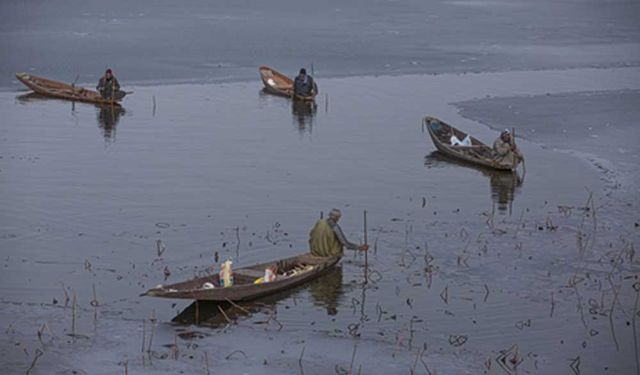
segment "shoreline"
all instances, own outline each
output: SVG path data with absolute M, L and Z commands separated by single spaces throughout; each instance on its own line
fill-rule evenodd
M 381 71 L 377 73 L 349 74 L 350 73 L 338 74 L 332 74 L 325 76 L 316 74 L 312 76 L 317 80 L 328 80 L 362 78 L 391 78 L 414 77 L 437 76 L 450 76 L 455 77 L 462 76 L 493 75 L 527 73 L 585 71 L 619 70 L 634 69 L 640 69 L 640 63 L 617 66 L 583 66 L 560 68 L 554 68 L 499 70 L 481 70 L 477 71 L 473 70 L 458 72 L 387 72 Z M 258 70 L 258 66 L 255 69 L 255 78 L 249 78 L 249 76 L 238 77 L 216 78 L 204 80 L 198 78 L 169 80 L 164 82 L 157 80 L 129 81 L 125 82 L 132 88 L 139 87 L 156 87 L 171 86 L 194 85 L 211 85 L 215 86 L 228 84 L 256 82 L 262 87 Z M 20 72 L 13 72 L 12 86 L 0 86 L 0 92 L 20 92 L 29 89 L 17 80 L 14 75 Z M 96 82 L 78 82 L 76 85 L 92 89 L 97 82 L 98 76 L 96 76 Z M 47 76 L 42 74 L 26 72 L 27 73 L 55 80 L 60 80 L 59 78 Z M 275 65 L 273 68 L 278 69 Z

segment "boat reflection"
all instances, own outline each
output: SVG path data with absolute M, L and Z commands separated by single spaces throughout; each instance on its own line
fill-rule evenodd
M 337 265 L 322 276 L 305 285 L 298 286 L 290 290 L 248 302 L 242 302 L 233 304 L 229 302 L 221 303 L 206 301 L 193 302 L 172 319 L 173 323 L 184 325 L 194 325 L 209 326 L 215 328 L 242 318 L 247 318 L 260 313 L 266 316 L 274 316 L 277 312 L 277 303 L 297 294 L 308 286 L 314 305 L 326 307 L 328 315 L 336 315 L 338 303 L 343 293 L 342 276 L 342 267 Z M 266 320 L 255 321 L 254 324 L 269 324 Z
M 34 92 L 28 92 L 28 93 L 16 96 L 17 101 L 21 103 L 22 104 L 26 104 L 39 101 L 46 100 L 48 100 L 52 99 Z
M 292 114 L 294 123 L 297 127 L 298 131 L 302 134 L 308 130 L 311 134 L 313 125 L 313 120 L 317 112 L 317 104 L 314 102 L 308 102 L 296 100 L 292 100 Z
M 425 157 L 425 166 L 432 167 L 442 167 L 453 164 L 464 167 L 476 170 L 489 177 L 490 181 L 491 197 L 493 202 L 497 205 L 498 211 L 503 213 L 507 212 L 511 214 L 513 201 L 523 183 L 523 179 L 519 176 L 517 172 L 500 171 L 491 169 L 460 161 L 456 159 L 450 158 L 438 151 L 434 151 Z
M 322 277 L 311 282 L 309 286 L 309 291 L 315 305 L 318 306 L 325 307 L 328 315 L 332 316 L 337 314 L 340 297 L 344 294 L 343 285 L 343 272 L 341 266 L 336 266 Z
M 121 116 L 126 112 L 124 108 L 118 105 L 111 106 L 107 105 L 95 105 L 97 112 L 97 119 L 98 125 L 101 130 L 106 141 L 115 141 L 116 129 Z M 53 100 L 58 101 L 63 101 L 63 100 L 49 97 L 32 92 L 20 95 L 16 97 L 17 101 L 22 104 L 27 104 L 36 102 Z M 75 108 L 76 102 L 71 101 L 72 112 L 75 112 Z
M 97 117 L 98 125 L 101 130 L 106 141 L 115 141 L 116 132 L 116 128 L 121 116 L 126 112 L 123 107 L 117 106 L 99 106 L 98 108 Z

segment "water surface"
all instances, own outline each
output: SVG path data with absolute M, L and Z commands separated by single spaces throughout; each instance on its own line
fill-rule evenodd
M 525 72 L 487 74 L 326 79 L 316 108 L 300 109 L 284 98 L 263 95 L 258 82 L 211 85 L 135 86 L 119 112 L 88 105 L 26 97 L 17 92 L 0 93 L 0 110 L 6 118 L 0 130 L 0 236 L 3 264 L 0 317 L 7 330 L 1 346 L 2 361 L 12 372 L 23 373 L 40 344 L 34 334 L 46 321 L 55 335 L 33 373 L 58 372 L 110 373 L 121 371 L 124 360 L 135 373 L 203 371 L 205 351 L 217 372 L 299 373 L 298 359 L 304 347 L 304 373 L 324 373 L 362 366 L 363 373 L 406 373 L 420 354 L 430 370 L 446 373 L 503 373 L 498 362 L 501 353 L 524 360 L 518 368 L 534 373 L 566 373 L 578 357 L 582 373 L 626 373 L 635 370 L 632 328 L 637 262 L 629 252 L 638 236 L 628 204 L 636 199 L 608 187 L 607 178 L 588 160 L 572 152 L 549 150 L 525 139 L 518 141 L 528 159 L 524 183 L 441 158 L 420 126 L 423 115 L 436 116 L 490 143 L 499 132 L 461 116 L 453 103 L 484 97 L 636 89 L 637 69 Z M 139 298 L 138 294 L 155 285 L 187 279 L 213 265 L 214 254 L 232 258 L 236 267 L 306 252 L 309 230 L 316 219 L 334 206 L 343 209 L 342 227 L 354 242 L 362 239 L 362 211 L 368 209 L 371 281 L 363 288 L 363 257 L 348 252 L 339 269 L 316 282 L 253 307 L 250 315 L 236 313 L 239 324 L 227 327 L 213 311 L 203 328 L 171 324 L 177 315 L 188 316 L 190 302 Z M 71 309 L 64 306 L 63 284 L 69 295 L 77 293 L 80 308 L 76 330 L 90 339 L 69 339 Z M 149 340 L 151 314 L 158 318 L 151 360 L 140 352 L 143 332 Z M 587 204 L 590 190 L 594 195 L 598 222 L 579 208 Z M 610 324 L 609 315 L 614 293 L 609 281 L 621 286 Z M 168 358 L 177 333 L 180 352 L 178 361 Z M 94 284 L 100 307 L 91 307 Z M 167 249 L 158 256 L 158 239 Z M 587 244 L 576 244 L 577 232 Z

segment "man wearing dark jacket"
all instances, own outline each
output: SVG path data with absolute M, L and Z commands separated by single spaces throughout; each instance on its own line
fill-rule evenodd
M 120 87 L 119 83 L 117 79 L 113 74 L 111 69 L 107 69 L 103 77 L 101 77 L 98 84 L 96 88 L 104 99 L 109 99 L 119 100 L 119 93 Z
M 294 96 L 301 96 L 305 97 L 312 96 L 317 94 L 318 90 L 317 86 L 311 76 L 306 74 L 306 70 L 303 68 L 299 70 L 299 75 L 295 78 L 293 86 L 294 92 Z

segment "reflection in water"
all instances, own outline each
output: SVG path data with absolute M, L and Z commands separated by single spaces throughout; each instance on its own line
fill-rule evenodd
M 214 328 L 228 323 L 227 319 L 234 321 L 242 317 L 247 317 L 252 314 L 262 311 L 275 311 L 275 305 L 277 301 L 272 301 L 270 297 L 270 301 L 264 300 L 260 302 L 242 303 L 235 306 L 230 303 L 219 303 L 208 301 L 193 302 L 172 319 L 173 323 L 188 325 L 197 325 L 214 327 Z M 221 309 L 226 315 L 221 314 Z M 241 309 L 236 306 L 241 306 Z
M 97 106 L 98 109 L 97 116 L 98 125 L 102 131 L 106 141 L 115 141 L 116 128 L 121 116 L 126 112 L 121 106 Z M 46 100 L 62 100 L 60 99 L 52 98 L 32 92 L 17 96 L 16 99 L 22 104 L 26 104 Z M 75 106 L 76 102 L 71 101 L 72 112 L 75 112 Z
M 104 137 L 106 141 L 115 141 L 116 128 L 121 116 L 126 112 L 122 107 L 118 106 L 100 106 L 97 116 L 98 124 L 103 133 Z
M 522 181 L 516 172 L 493 171 L 490 173 L 490 179 L 492 198 L 495 203 L 497 203 L 499 211 L 505 211 L 508 209 L 511 214 L 511 206 L 516 192 L 521 185 Z
M 307 284 L 250 302 L 244 302 L 234 305 L 230 303 L 218 303 L 205 301 L 193 302 L 171 320 L 175 323 L 189 325 L 193 324 L 216 327 L 226 324 L 228 319 L 232 321 L 244 317 L 248 317 L 258 312 L 273 316 L 277 311 L 277 303 L 289 297 L 302 289 L 308 287 L 315 304 L 326 307 L 329 315 L 336 315 L 339 298 L 342 294 L 342 267 L 336 265 L 325 274 Z M 223 315 L 220 310 L 224 311 Z
M 293 118 L 297 126 L 300 133 L 303 134 L 307 129 L 311 134 L 313 123 L 313 119 L 316 114 L 317 110 L 317 104 L 314 102 L 307 102 L 294 100 L 292 103 L 292 112 Z
M 430 167 L 442 167 L 453 164 L 464 167 L 474 169 L 480 172 L 484 175 L 490 178 L 491 197 L 493 202 L 497 205 L 498 210 L 502 212 L 508 211 L 511 215 L 511 206 L 516 194 L 523 182 L 517 172 L 499 171 L 468 163 L 452 158 L 447 157 L 438 151 L 434 151 L 425 157 L 425 166 Z
M 339 300 L 343 293 L 343 272 L 341 266 L 335 266 L 324 276 L 313 281 L 309 286 L 309 290 L 315 305 L 326 307 L 328 315 L 336 315 Z
M 34 102 L 46 99 L 51 99 L 49 98 L 44 96 L 36 93 L 34 92 L 28 92 L 30 93 L 23 94 L 16 97 L 17 100 L 22 104 L 26 104 L 32 102 Z

